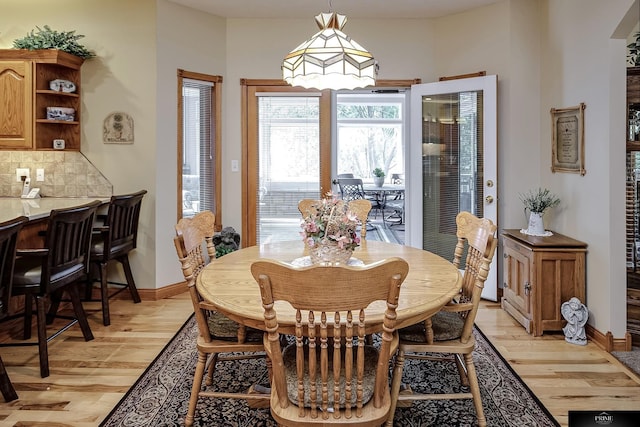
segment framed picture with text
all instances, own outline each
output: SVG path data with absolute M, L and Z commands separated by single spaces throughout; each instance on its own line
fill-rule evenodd
M 551 169 L 553 173 L 557 172 L 578 173 L 585 176 L 584 129 L 584 114 L 585 104 L 581 103 L 579 106 L 557 109 L 553 107 L 550 111 L 552 122 L 552 164 Z

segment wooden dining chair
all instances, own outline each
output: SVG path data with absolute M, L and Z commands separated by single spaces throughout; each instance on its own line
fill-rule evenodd
M 310 215 L 314 215 L 317 211 L 316 205 L 320 202 L 316 199 L 301 199 L 298 203 L 298 209 L 300 213 L 304 218 Z
M 483 410 L 479 387 L 472 353 L 475 347 L 473 332 L 474 323 L 482 292 L 497 245 L 496 227 L 490 220 L 479 218 L 468 212 L 461 212 L 456 216 L 457 232 L 457 242 L 452 263 L 458 268 L 464 268 L 462 286 L 459 295 L 434 316 L 424 322 L 399 330 L 400 342 L 393 369 L 391 413 L 386 425 L 392 427 L 394 414 L 399 402 L 434 399 L 472 399 L 475 407 L 479 427 L 487 426 Z M 406 359 L 450 360 L 456 363 L 459 372 L 462 385 L 469 387 L 470 393 L 433 394 L 412 392 L 404 394 L 400 393 L 403 368 Z M 462 260 L 465 250 L 467 255 L 463 267 Z
M 357 199 L 349 202 L 349 208 L 355 215 L 361 225 L 360 230 L 360 235 L 361 239 L 366 239 L 367 227 L 369 214 L 372 208 L 372 205 L 370 201 L 366 199 Z
M 109 299 L 126 289 L 130 291 L 134 303 L 140 303 L 141 299 L 137 290 L 129 262 L 128 254 L 136 248 L 140 212 L 142 200 L 147 191 L 143 190 L 135 193 L 111 196 L 106 217 L 103 225 L 95 227 L 91 247 L 91 263 L 97 267 L 97 279 L 100 283 L 103 324 L 106 326 L 110 325 Z M 126 278 L 126 283 L 108 281 L 107 274 L 107 267 L 110 262 L 117 262 L 121 264 Z M 88 282 L 87 297 L 91 299 L 93 281 Z M 109 284 L 121 287 L 115 292 L 110 292 Z
M 361 225 L 360 236 L 364 240 L 366 237 L 367 229 L 366 225 L 368 222 L 368 217 L 371 210 L 372 206 L 369 200 L 361 199 L 357 199 L 349 202 L 349 208 L 355 215 Z M 301 199 L 298 203 L 298 208 L 302 216 L 305 217 L 315 214 L 317 210 L 316 206 L 319 201 L 314 199 Z
M 252 264 L 251 271 L 260 288 L 266 331 L 264 345 L 272 366 L 270 411 L 279 426 L 340 425 L 379 426 L 387 419 L 391 404 L 388 380 L 390 358 L 395 353 L 398 336 L 395 330 L 396 309 L 401 285 L 410 269 L 407 262 L 399 258 L 391 258 L 363 267 L 337 266 L 313 266 L 298 268 L 275 260 L 259 260 Z M 368 320 L 365 308 L 376 301 L 386 305 L 379 348 L 365 344 Z M 296 311 L 294 342 L 284 347 L 280 336 L 290 331 L 279 326 L 277 305 L 281 300 L 289 303 Z
M 27 345 L 38 345 L 41 377 L 49 377 L 48 342 L 78 322 L 86 342 L 94 339 L 80 299 L 78 285 L 86 282 L 88 273 L 91 232 L 96 211 L 101 202 L 96 201 L 81 206 L 64 209 L 52 210 L 49 217 L 46 232 L 45 247 L 40 249 L 17 249 L 13 278 L 12 296 L 24 295 L 24 327 L 23 336 L 25 340 L 31 338 L 33 307 L 35 298 L 38 341 Z M 58 314 L 58 308 L 64 291 L 69 295 L 75 317 Z M 47 334 L 47 324 L 52 323 L 55 317 L 71 321 L 50 335 Z M 26 345 L 21 343 L 4 343 L 0 345 Z
M 196 407 L 199 397 L 247 399 L 253 407 L 268 406 L 269 393 L 254 393 L 252 386 L 247 393 L 234 393 L 227 391 L 202 390 L 202 384 L 208 359 L 210 356 L 206 385 L 212 386 L 217 362 L 230 361 L 265 357 L 261 331 L 245 327 L 233 321 L 217 311 L 214 306 L 204 301 L 197 289 L 196 284 L 197 277 L 202 270 L 215 256 L 215 248 L 213 242 L 215 215 L 210 211 L 203 211 L 190 218 L 182 218 L 176 226 L 176 235 L 174 243 L 191 298 L 199 331 L 197 342 L 198 357 L 185 424 L 187 426 L 193 426 Z
M 0 321 L 9 315 L 9 306 L 11 295 L 11 291 L 13 280 L 14 263 L 19 232 L 28 221 L 27 217 L 22 216 L 11 220 L 0 223 Z M 18 399 L 18 396 L 7 373 L 1 357 L 0 358 L 0 390 L 6 403 Z

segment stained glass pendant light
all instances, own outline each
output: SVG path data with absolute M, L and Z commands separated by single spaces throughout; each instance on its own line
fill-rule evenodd
M 286 82 L 293 86 L 301 86 L 305 88 L 328 89 L 352 89 L 374 85 L 377 77 L 378 65 L 372 55 L 362 46 L 341 31 L 347 20 L 346 16 L 331 12 L 318 14 L 315 18 L 320 30 L 310 39 L 302 43 L 286 56 L 282 64 L 283 77 Z

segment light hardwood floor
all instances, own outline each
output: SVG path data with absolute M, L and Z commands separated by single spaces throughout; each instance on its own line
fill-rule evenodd
M 44 379 L 39 377 L 37 347 L 21 347 L 0 348 L 0 352 L 19 395 L 19 400 L 9 403 L 0 402 L 0 426 L 44 426 L 51 427 L 74 426 L 97 426 L 109 412 L 189 316 L 192 311 L 189 296 L 185 293 L 175 297 L 159 301 L 144 301 L 140 304 L 134 304 L 129 300 L 113 300 L 111 304 L 112 325 L 107 327 L 102 326 L 98 303 L 86 303 L 95 340 L 86 343 L 76 325 L 50 343 L 51 376 Z M 640 410 L 640 381 L 610 355 L 591 343 L 584 347 L 566 343 L 562 334 L 548 334 L 534 339 L 495 303 L 484 302 L 477 318 L 477 324 L 560 423 L 566 427 L 569 410 Z M 0 324 L 0 339 L 7 339 L 6 324 Z M 13 333 L 20 333 L 20 325 L 12 328 Z

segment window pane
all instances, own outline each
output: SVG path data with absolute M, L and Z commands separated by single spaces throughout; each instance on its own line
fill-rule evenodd
M 299 200 L 305 198 L 319 199 L 320 176 L 319 141 L 319 97 L 293 96 L 262 96 L 258 98 L 259 112 L 259 146 L 257 218 L 257 243 L 261 244 L 275 241 L 298 240 L 300 229 L 300 214 L 297 207 Z
M 393 174 L 404 175 L 404 154 L 403 113 L 402 109 L 405 95 L 400 93 L 383 95 L 377 94 L 337 94 L 337 174 L 353 173 L 356 178 L 362 178 L 364 182 L 373 182 L 372 170 L 380 167 L 385 173 L 385 181 L 389 180 Z
M 189 217 L 203 210 L 210 210 L 215 213 L 215 176 L 214 172 L 215 154 L 213 136 L 214 135 L 213 122 L 212 83 L 184 79 L 183 84 L 183 153 L 182 176 L 183 217 Z

